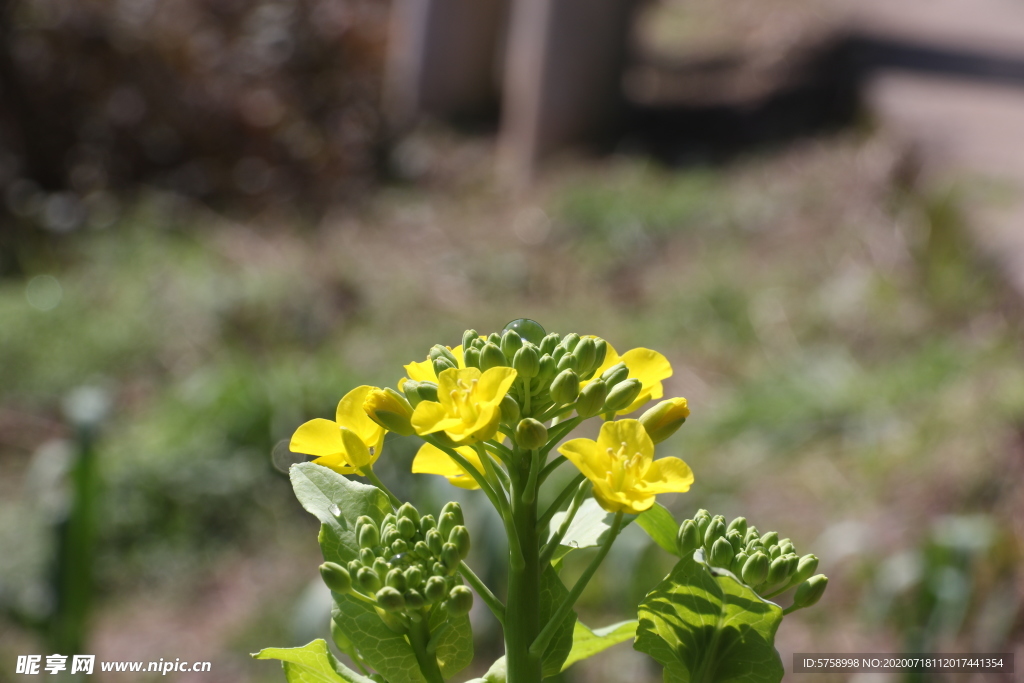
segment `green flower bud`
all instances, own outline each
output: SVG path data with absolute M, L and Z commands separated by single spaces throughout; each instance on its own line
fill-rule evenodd
M 373 562 L 371 568 L 382 582 L 389 569 L 389 564 L 382 558 L 376 558 Z
M 606 357 L 608 345 L 604 339 L 595 339 L 595 359 L 590 369 L 595 370 L 602 365 Z
M 423 573 L 419 566 L 414 565 L 408 568 L 404 572 L 404 576 L 408 587 L 412 589 L 419 589 L 423 583 Z
M 681 557 L 690 558 L 701 545 L 701 538 L 699 529 L 697 523 L 692 520 L 684 520 L 680 526 L 677 535 L 677 543 Z
M 453 543 L 445 543 L 442 548 L 441 561 L 449 572 L 454 572 L 458 567 L 462 559 L 458 549 Z
M 421 560 L 428 560 L 432 559 L 433 555 L 426 543 L 423 541 L 417 541 L 413 547 L 412 551 L 417 558 Z
M 441 536 L 442 540 L 446 540 L 454 527 L 458 525 L 458 521 L 454 513 L 450 512 L 442 512 L 437 531 L 438 530 Z
M 365 565 L 358 560 L 352 560 L 347 563 L 346 567 L 350 575 L 355 576 L 358 572 Z
M 748 530 L 748 524 L 745 517 L 737 517 L 728 524 L 727 532 L 734 530 L 738 532 L 741 538 L 741 541 L 745 542 L 745 536 Z
M 587 418 L 600 414 L 607 397 L 607 386 L 603 380 L 595 379 L 587 384 L 582 390 L 579 395 L 576 402 L 576 412 L 580 417 Z
M 385 579 L 385 585 L 391 587 L 401 592 L 407 588 L 406 580 L 403 571 L 400 569 L 396 568 L 389 571 Z
M 501 339 L 500 348 L 506 358 L 513 358 L 516 352 L 523 348 L 523 340 L 518 333 L 511 330 L 506 330 Z
M 501 421 L 507 424 L 513 424 L 520 418 L 520 407 L 518 403 L 510 394 L 506 394 L 502 399 L 500 405 L 501 417 Z
M 704 534 L 704 547 L 709 550 L 718 539 L 724 537 L 725 531 L 725 525 L 721 520 L 716 518 L 711 521 Z
M 380 545 L 380 534 L 376 526 L 368 524 L 363 526 L 359 529 L 358 536 L 358 540 L 359 544 L 362 549 L 370 549 Z
M 465 525 L 465 520 L 461 505 L 457 502 L 453 501 L 445 504 L 441 511 L 442 514 L 447 513 L 451 513 L 454 517 L 456 525 Z
M 477 348 L 466 347 L 464 351 L 464 363 L 466 367 L 479 368 L 480 366 L 480 350 L 476 349 Z
M 740 576 L 744 566 L 749 557 L 743 550 L 736 553 L 730 566 L 730 570 L 737 576 Z
M 500 347 L 501 339 L 501 335 L 497 333 L 493 332 L 487 336 L 486 343 L 491 343 Z
M 411 518 L 401 517 L 397 523 L 397 529 L 401 539 L 410 540 L 417 534 L 417 524 Z
M 403 518 L 410 519 L 417 527 L 419 524 L 421 519 L 418 510 L 410 503 L 406 502 L 399 507 L 397 511 L 398 522 Z M 401 527 L 398 528 L 401 532 Z
M 457 368 L 457 365 L 448 359 L 443 357 L 440 357 L 432 361 L 434 370 L 436 375 L 440 376 L 441 373 L 449 369 Z
M 521 448 L 529 450 L 538 449 L 542 447 L 547 443 L 548 435 L 547 428 L 540 422 L 532 418 L 524 418 L 518 424 L 516 428 L 515 439 Z
M 352 642 L 347 636 L 339 625 L 332 619 L 330 623 L 330 628 L 332 639 L 340 651 L 346 652 L 351 650 L 353 646 Z
M 601 378 L 611 387 L 626 379 L 629 375 L 629 371 L 625 364 L 620 362 L 607 369 L 602 373 Z
M 589 371 L 594 367 L 597 352 L 595 339 L 587 337 L 580 340 L 571 354 L 576 358 L 578 372 L 585 373 Z
M 674 398 L 660 402 L 643 413 L 639 419 L 652 440 L 656 444 L 666 440 L 676 432 L 686 420 L 689 414 L 686 398 Z
M 530 319 L 523 318 L 512 321 L 505 326 L 506 331 L 511 330 L 517 333 L 524 341 L 528 341 L 534 344 L 540 344 L 546 333 L 543 327 L 535 321 Z
M 379 606 L 386 612 L 393 613 L 404 611 L 406 607 L 404 597 L 401 592 L 392 587 L 386 586 L 377 591 L 376 600 Z
M 420 382 L 408 380 L 402 385 L 402 389 L 413 408 L 424 400 L 437 401 L 437 385 L 429 382 Z
M 773 560 L 778 558 L 782 556 L 782 551 L 779 545 L 775 544 L 768 548 L 768 554 Z
M 565 348 L 567 352 L 572 352 L 580 341 L 581 337 L 576 333 L 570 333 L 562 338 L 560 345 Z
M 452 588 L 449 594 L 447 602 L 447 611 L 454 616 L 461 616 L 469 613 L 473 604 L 473 593 L 465 586 L 460 585 Z
M 778 544 L 778 532 L 772 531 L 764 534 L 760 539 L 762 543 L 765 547 L 769 547 Z
M 639 379 L 634 378 L 624 380 L 616 384 L 610 389 L 604 408 L 604 412 L 614 412 L 628 408 L 639 395 L 642 389 L 642 384 Z
M 448 540 L 448 542 L 456 546 L 459 554 L 460 560 L 465 560 L 469 553 L 471 548 L 471 542 L 469 533 L 467 527 L 459 525 L 453 528 Z
M 734 549 L 727 539 L 723 537 L 719 537 L 712 546 L 710 554 L 709 563 L 713 567 L 726 568 L 730 567 L 735 554 Z
M 371 420 L 388 430 L 404 436 L 409 436 L 416 433 L 411 424 L 411 417 L 413 413 L 413 408 L 407 398 L 390 387 L 382 389 L 374 389 L 368 393 L 363 402 L 363 409 Z
M 741 571 L 741 577 L 746 584 L 752 587 L 755 587 L 763 583 L 769 574 L 770 566 L 769 558 L 763 553 L 759 552 L 754 552 L 746 561 Z
M 352 587 L 352 579 L 351 575 L 344 567 L 332 562 L 326 562 L 320 565 L 320 572 L 324 582 L 330 590 L 339 593 L 346 593 L 350 591 Z
M 444 539 L 440 532 L 436 529 L 432 529 L 425 534 L 425 541 L 430 551 L 435 557 L 439 557 L 441 552 L 444 541 Z
M 475 340 L 479 339 L 479 335 L 477 331 L 472 329 L 467 329 L 464 333 L 462 337 L 462 344 L 464 352 L 470 348 Z
M 428 514 L 422 516 L 420 520 L 420 530 L 423 535 L 430 529 L 436 528 L 436 521 L 433 515 Z
M 535 345 L 528 344 L 516 351 L 513 357 L 512 366 L 517 372 L 518 376 L 527 379 L 531 379 L 537 376 L 540 371 L 540 355 Z
M 554 378 L 557 372 L 557 361 L 551 355 L 545 354 L 541 356 L 539 368 L 539 372 L 536 378 L 537 385 L 542 386 Z
M 484 347 L 481 353 L 480 360 L 480 370 L 485 371 L 494 367 L 500 367 L 508 365 L 507 360 L 498 345 L 488 342 Z
M 381 580 L 377 573 L 372 568 L 363 567 L 358 572 L 356 576 L 356 582 L 360 589 L 365 593 L 373 593 L 379 589 L 381 585 Z
M 788 579 L 791 566 L 785 557 L 777 557 L 771 562 L 768 576 L 766 582 L 769 585 L 773 585 Z
M 450 574 L 447 569 L 444 565 L 439 562 L 434 562 L 431 567 L 431 572 L 433 576 L 440 577 L 446 577 Z
M 579 394 L 579 378 L 575 371 L 568 369 L 559 373 L 552 382 L 550 389 L 550 394 L 553 401 L 557 404 L 568 404 L 574 402 Z
M 579 363 L 577 357 L 570 353 L 565 353 L 558 361 L 556 365 L 556 369 L 558 372 L 562 372 L 566 370 L 572 370 L 579 373 Z
M 564 346 L 560 344 L 551 353 L 552 357 L 555 359 L 556 363 L 562 359 L 568 352 Z
M 546 354 L 550 355 L 559 344 L 561 340 L 560 336 L 556 333 L 550 333 L 543 338 L 539 345 L 539 350 L 542 356 Z
M 381 536 L 381 545 L 386 546 L 390 546 L 395 541 L 402 537 L 393 523 L 384 527 Z
M 736 553 L 744 548 L 741 534 L 736 530 L 727 531 L 725 538 L 731 545 Z
M 784 554 L 795 553 L 795 547 L 791 540 L 787 538 L 780 541 L 779 545 L 783 555 Z
M 404 539 L 400 538 L 391 544 L 390 549 L 393 555 L 399 555 L 408 552 L 408 545 Z
M 425 606 L 426 602 L 425 597 L 418 590 L 412 589 L 407 589 L 404 594 L 404 598 L 407 609 L 412 610 L 417 610 Z
M 763 552 L 766 550 L 761 543 L 759 538 L 751 538 L 746 544 L 744 550 L 749 554 L 753 554 L 753 552 L 761 551 Z
M 702 509 L 694 516 L 694 520 L 697 524 L 701 539 L 703 539 L 705 533 L 711 522 L 711 516 L 706 512 L 708 511 Z
M 744 542 L 749 543 L 753 539 L 760 540 L 760 534 L 756 526 L 749 526 L 744 536 Z
M 798 560 L 797 567 L 791 579 L 791 583 L 799 583 L 804 581 L 814 574 L 818 566 L 819 561 L 817 557 L 811 553 L 802 557 Z
M 372 566 L 375 560 L 377 559 L 372 549 L 368 548 L 362 548 L 359 552 L 359 561 L 362 566 Z
M 794 606 L 798 608 L 803 608 L 812 606 L 819 601 L 827 588 L 828 578 L 823 574 L 818 574 L 805 581 L 799 585 L 794 595 Z
M 432 576 L 426 582 L 424 589 L 424 595 L 429 603 L 433 604 L 444 599 L 448 590 L 445 580 L 439 576 Z
M 450 349 L 441 344 L 435 344 L 429 351 L 428 357 L 432 362 L 442 358 L 449 362 L 452 367 L 458 367 L 458 361 Z

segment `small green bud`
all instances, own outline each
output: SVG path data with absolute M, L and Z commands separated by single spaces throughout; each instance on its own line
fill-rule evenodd
M 626 379 L 629 375 L 629 371 L 625 364 L 621 362 L 610 367 L 602 373 L 601 378 L 611 387 Z
M 756 526 L 749 526 L 744 536 L 744 542 L 749 543 L 753 539 L 760 540 L 760 534 Z
M 407 589 L 404 594 L 404 598 L 406 606 L 409 610 L 417 610 L 425 606 L 426 602 L 425 597 L 418 590 L 412 589 Z
M 748 558 L 741 571 L 741 577 L 746 584 L 753 587 L 757 586 L 764 582 L 768 575 L 770 568 L 769 558 L 763 552 L 755 552 Z
M 531 379 L 537 376 L 540 371 L 540 355 L 535 345 L 527 344 L 518 350 L 513 357 L 512 366 L 517 372 L 518 376 L 527 379 Z
M 783 555 L 784 554 L 795 553 L 795 547 L 791 540 L 787 538 L 780 541 L 779 545 Z
M 449 573 L 445 566 L 439 562 L 434 562 L 431 567 L 431 572 L 433 576 L 440 577 L 447 577 Z
M 376 559 L 377 559 L 372 549 L 368 548 L 362 548 L 359 552 L 359 561 L 362 566 L 372 566 Z
M 443 357 L 440 357 L 432 361 L 434 371 L 436 375 L 440 376 L 440 374 L 446 370 L 457 368 L 457 365 L 448 359 Z
M 432 362 L 442 358 L 449 362 L 452 367 L 458 367 L 458 361 L 450 349 L 442 344 L 435 344 L 429 351 L 428 357 Z
M 634 378 L 624 380 L 616 384 L 610 390 L 604 406 L 604 412 L 614 412 L 628 408 L 639 395 L 642 389 L 642 384 L 639 379 Z
M 420 530 L 423 535 L 430 529 L 436 528 L 436 521 L 433 515 L 428 514 L 422 516 L 420 520 Z
M 493 332 L 487 336 L 486 343 L 491 343 L 500 347 L 501 339 L 501 335 L 495 332 Z
M 449 511 L 447 512 L 442 512 L 438 526 L 438 530 L 443 540 L 446 540 L 455 526 L 459 525 L 459 522 L 454 513 Z
M 817 603 L 821 598 L 827 588 L 828 578 L 823 574 L 818 574 L 805 581 L 798 586 L 794 596 L 794 605 L 798 608 L 810 607 Z
M 789 561 L 784 557 L 777 557 L 771 561 L 768 577 L 766 581 L 768 585 L 773 585 L 788 579 L 789 575 L 788 571 L 791 567 Z
M 421 560 L 427 560 L 432 559 L 433 555 L 427 545 L 424 541 L 417 541 L 414 546 L 412 552 Z
M 445 504 L 442 508 L 441 513 L 450 513 L 454 516 L 456 525 L 465 525 L 465 519 L 461 506 L 458 502 L 452 501 Z
M 404 575 L 407 586 L 412 589 L 419 589 L 423 582 L 423 576 L 422 571 L 419 566 L 414 565 L 408 568 L 404 571 Z
M 356 582 L 361 590 L 365 593 L 373 593 L 379 589 L 381 585 L 381 580 L 377 573 L 372 568 L 363 567 L 358 572 L 356 576 Z
M 556 368 L 557 372 L 562 372 L 566 370 L 572 370 L 578 373 L 580 372 L 579 363 L 577 357 L 572 354 L 567 352 L 557 361 Z
M 479 368 L 480 366 L 480 352 L 478 349 L 470 347 L 466 347 L 464 351 L 464 362 L 466 367 Z
M 456 546 L 459 554 L 460 560 L 465 560 L 469 553 L 471 548 L 471 542 L 469 533 L 467 527 L 459 525 L 453 528 L 449 537 L 448 542 Z
M 639 419 L 652 440 L 656 444 L 666 440 L 676 432 L 686 420 L 690 413 L 687 402 L 685 398 L 674 398 L 660 402 L 643 413 Z
M 396 568 L 389 571 L 385 579 L 385 585 L 391 587 L 401 592 L 407 588 L 406 580 L 403 571 L 400 569 Z
M 399 555 L 408 552 L 408 544 L 404 539 L 400 538 L 391 544 L 390 549 L 393 555 Z
M 701 546 L 701 537 L 697 523 L 692 520 L 684 520 L 680 526 L 677 535 L 677 543 L 681 557 L 688 558 Z
M 767 547 L 778 544 L 778 532 L 772 531 L 764 534 L 760 539 L 763 545 Z
M 382 558 L 376 558 L 372 564 L 372 569 L 382 581 L 389 569 L 389 564 Z
M 421 402 L 425 400 L 433 401 L 437 401 L 437 385 L 429 382 L 420 382 L 408 380 L 402 385 L 402 389 L 410 403 L 410 405 L 414 408 Z
M 524 418 L 517 424 L 515 435 L 516 441 L 521 448 L 529 450 L 542 448 L 547 443 L 548 435 L 548 431 L 544 424 L 532 418 Z
M 506 358 L 513 358 L 517 351 L 523 348 L 523 340 L 517 332 L 510 330 L 506 330 L 502 336 L 500 348 Z
M 393 523 L 384 527 L 382 532 L 381 545 L 386 546 L 390 546 L 395 541 L 402 537 Z
M 358 560 L 352 560 L 347 563 L 346 567 L 350 575 L 355 576 L 358 572 L 364 565 Z
M 744 551 L 741 550 L 736 553 L 730 566 L 730 569 L 735 575 L 740 576 L 743 568 L 749 557 Z
M 388 513 L 384 518 L 381 527 L 382 529 L 388 525 L 392 525 L 396 522 L 397 518 L 394 513 Z M 359 518 L 366 517 L 372 519 L 367 516 L 362 516 Z M 358 524 L 358 518 L 357 520 L 357 526 Z
M 375 521 L 370 516 L 366 515 L 360 515 L 356 520 L 356 528 L 359 529 L 367 525 L 375 527 L 377 526 Z
M 595 340 L 595 359 L 591 368 L 591 370 L 595 370 L 601 366 L 606 358 L 608 346 L 607 342 L 603 339 L 599 339 Z
M 512 321 L 505 326 L 506 331 L 511 330 L 517 333 L 524 341 L 528 341 L 534 344 L 540 344 L 546 333 L 543 327 L 537 322 L 530 319 L 523 318 Z
M 391 613 L 402 612 L 406 608 L 404 597 L 400 591 L 390 586 L 385 586 L 378 591 L 376 595 L 376 600 L 379 606 L 385 611 Z
M 560 336 L 556 333 L 550 333 L 544 337 L 539 345 L 539 351 L 542 357 L 544 354 L 551 355 L 554 350 L 559 344 L 561 340 Z
M 804 581 L 814 574 L 818 566 L 819 561 L 817 557 L 811 553 L 802 557 L 798 560 L 797 567 L 791 579 L 792 583 L 799 583 Z
M 607 386 L 603 380 L 596 379 L 591 381 L 583 388 L 578 397 L 576 403 L 576 412 L 580 417 L 587 418 L 600 414 L 606 400 L 608 391 Z
M 564 346 L 560 344 L 550 353 L 556 362 L 560 361 L 568 352 Z
M 749 554 L 758 551 L 765 551 L 765 550 L 758 537 L 756 537 L 749 540 L 746 544 L 744 550 Z
M 776 544 L 769 547 L 768 550 L 769 555 L 773 560 L 778 558 L 782 556 L 782 551 L 779 545 Z
M 591 370 L 594 366 L 597 351 L 595 339 L 589 337 L 580 339 L 572 353 L 577 361 L 577 368 L 581 373 L 585 373 Z
M 431 529 L 425 535 L 425 541 L 430 551 L 435 557 L 439 557 L 443 546 L 444 540 L 440 532 L 436 529 Z
M 449 572 L 454 572 L 458 567 L 462 559 L 458 549 L 453 543 L 445 543 L 442 548 L 441 557 L 441 562 Z
M 483 371 L 496 367 L 506 366 L 508 362 L 498 345 L 488 342 L 484 347 L 481 353 L 480 360 L 480 369 Z
M 424 595 L 428 602 L 432 604 L 443 600 L 447 592 L 447 585 L 444 579 L 439 576 L 431 576 L 426 582 L 424 589 Z
M 723 537 L 719 537 L 714 543 L 711 549 L 709 563 L 712 567 L 726 568 L 730 567 L 735 554 L 734 549 L 727 539 Z
M 737 517 L 728 524 L 727 532 L 734 530 L 738 532 L 741 538 L 741 542 L 746 540 L 744 538 L 748 530 L 748 525 L 745 517 Z
M 513 424 L 520 418 L 520 407 L 518 403 L 510 394 L 506 394 L 502 399 L 500 405 L 501 417 L 501 421 L 507 424 Z
M 473 593 L 465 586 L 460 585 L 452 588 L 449 594 L 447 602 L 447 611 L 454 616 L 461 616 L 469 613 L 473 604 Z
M 397 523 L 397 530 L 401 538 L 406 540 L 410 540 L 417 534 L 417 524 L 412 519 L 405 517 L 400 517 Z
M 716 541 L 724 536 L 725 532 L 725 525 L 721 520 L 716 518 L 711 521 L 706 530 L 704 536 L 704 545 L 706 549 L 710 549 Z
M 741 534 L 736 530 L 735 529 L 727 531 L 725 538 L 731 545 L 736 553 L 744 548 Z
M 362 549 L 370 549 L 380 545 L 380 534 L 376 526 L 368 524 L 363 526 L 359 529 L 358 536 L 358 540 L 359 544 Z
M 352 642 L 347 636 L 339 625 L 332 619 L 330 623 L 330 628 L 332 639 L 340 651 L 346 652 L 351 650 L 353 646 Z
M 548 382 L 556 375 L 557 369 L 557 362 L 551 355 L 545 354 L 541 356 L 539 368 L 539 372 L 536 378 L 537 385 L 543 385 Z
M 464 333 L 462 337 L 462 344 L 464 352 L 471 347 L 475 340 L 479 339 L 479 335 L 477 331 L 472 329 L 467 329 Z
M 421 518 L 417 509 L 410 503 L 406 502 L 399 507 L 397 511 L 397 518 L 399 522 L 403 518 L 410 519 L 414 524 L 418 526 Z
M 352 587 L 352 581 L 351 574 L 344 567 L 332 562 L 326 562 L 320 565 L 320 572 L 324 582 L 330 590 L 339 593 L 346 593 L 350 591 Z
M 576 333 L 570 333 L 562 338 L 560 345 L 565 348 L 567 352 L 572 352 L 580 341 L 581 337 Z
M 552 382 L 550 389 L 550 394 L 553 401 L 557 404 L 568 404 L 574 402 L 579 394 L 579 377 L 576 372 L 570 369 L 566 369 L 558 374 Z
M 705 533 L 711 522 L 711 517 L 705 510 L 701 510 L 695 515 L 694 520 L 697 524 L 701 539 L 703 539 Z M 699 514 L 704 511 L 703 515 Z

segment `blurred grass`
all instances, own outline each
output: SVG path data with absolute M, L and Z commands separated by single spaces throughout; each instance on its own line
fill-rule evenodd
M 954 193 L 926 194 L 897 182 L 898 157 L 872 138 L 853 136 L 814 141 L 722 170 L 671 171 L 624 158 L 552 172 L 527 199 L 506 197 L 486 183 L 462 181 L 486 174 L 471 164 L 452 182 L 383 190 L 324 226 L 237 226 L 156 194 L 108 230 L 78 233 L 22 262 L 35 264 L 24 278 L 0 282 L 0 355 L 5 361 L 0 397 L 0 519 L 39 514 L 32 497 L 20 491 L 46 435 L 61 436 L 60 397 L 83 383 L 108 387 L 116 406 L 101 443 L 105 494 L 99 565 L 101 642 L 133 641 L 120 627 L 142 594 L 203 613 L 194 585 L 237 565 L 255 574 L 277 546 L 315 557 L 313 526 L 290 497 L 278 444 L 305 418 L 332 415 L 335 400 L 356 383 L 391 384 L 437 340 L 456 345 L 466 326 L 489 332 L 515 317 L 532 316 L 553 331 L 599 333 L 622 351 L 641 344 L 666 352 L 676 369 L 666 392 L 689 397 L 693 417 L 660 452 L 685 457 L 697 474 L 692 493 L 665 501 L 681 518 L 701 506 L 791 535 L 800 550 L 819 554 L 834 586 L 822 607 L 788 621 L 779 642 L 802 651 L 897 646 L 907 628 L 884 609 L 865 609 L 880 586 L 879 562 L 927 546 L 930 524 L 941 516 L 980 514 L 1009 539 L 1001 547 L 1005 557 L 1020 557 L 1011 532 L 1021 499 L 1009 481 L 1024 404 L 1018 320 L 995 276 L 965 242 L 964 199 Z M 669 559 L 628 533 L 588 592 L 582 612 L 589 625 L 617 620 L 669 566 Z M 248 615 L 209 628 L 209 651 L 249 679 L 275 680 L 276 671 L 250 665 L 236 650 L 288 632 L 290 613 L 257 597 L 268 587 L 253 579 Z M 933 642 L 954 642 L 984 617 L 992 587 L 1012 582 L 1014 561 L 979 561 L 965 619 Z M 455 493 L 440 482 L 406 476 L 415 440 L 389 439 L 383 475 L 400 494 L 441 500 Z M 46 553 L 0 557 L 0 599 L 39 579 Z M 592 681 L 655 680 L 639 661 L 621 653 L 579 669 Z M 275 588 L 295 597 L 316 570 L 282 555 L 274 563 Z M 56 277 L 62 296 L 51 310 L 33 309 L 26 288 L 39 274 Z M 27 528 L 10 524 L 3 545 L 18 548 Z M 423 153 L 444 157 L 451 142 L 427 139 Z M 217 584 L 225 595 L 242 590 L 227 579 Z M 477 559 L 484 565 L 501 550 L 493 546 Z M 922 584 L 910 580 L 900 589 L 906 597 Z M 153 657 L 182 655 L 168 644 Z

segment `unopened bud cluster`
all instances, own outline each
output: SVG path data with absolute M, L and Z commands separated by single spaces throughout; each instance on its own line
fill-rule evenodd
M 819 600 L 827 584 L 827 577 L 821 574 L 814 576 L 819 560 L 814 554 L 799 556 L 792 541 L 787 538 L 780 539 L 778 532 L 772 531 L 762 534 L 743 517 L 739 517 L 728 523 L 722 515 L 711 516 L 707 510 L 700 509 L 692 519 L 685 520 L 679 528 L 677 540 L 682 557 L 690 557 L 698 550 L 702 550 L 705 563 L 709 566 L 728 570 L 762 596 L 779 593 L 799 584 L 794 601 L 801 607 L 811 606 Z
M 453 615 L 467 614 L 473 603 L 473 593 L 462 584 L 457 574 L 460 563 L 467 557 L 470 549 L 470 539 L 460 506 L 453 502 L 445 505 L 437 520 L 431 515 L 422 515 L 409 503 L 402 505 L 395 514 L 388 514 L 379 527 L 369 516 L 360 516 L 355 525 L 360 550 L 358 558 L 343 566 L 329 561 L 320 566 L 321 574 L 328 587 L 339 593 L 357 593 L 375 601 L 378 607 L 388 613 L 403 613 L 415 619 L 420 617 L 423 609 L 438 605 Z

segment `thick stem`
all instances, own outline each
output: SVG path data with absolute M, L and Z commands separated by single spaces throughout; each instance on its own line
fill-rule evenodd
M 445 683 L 435 656 L 427 651 L 430 640 L 430 634 L 428 624 L 428 619 L 424 613 L 422 618 L 412 623 L 407 634 L 421 672 L 428 683 Z
M 510 606 L 505 615 L 505 636 L 508 683 L 539 683 L 542 678 L 542 658 L 530 654 L 530 648 L 540 631 L 539 599 L 541 566 L 539 559 L 539 543 L 536 530 L 537 518 L 536 500 L 525 502 L 523 494 L 529 478 L 528 462 L 523 462 L 518 477 L 512 477 L 515 482 L 512 499 L 513 526 L 518 536 L 518 545 L 522 551 L 522 567 L 510 566 L 507 602 Z

